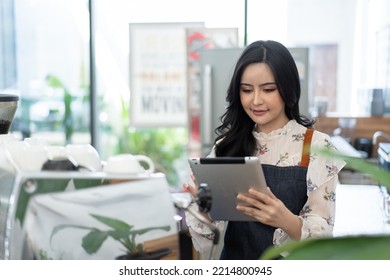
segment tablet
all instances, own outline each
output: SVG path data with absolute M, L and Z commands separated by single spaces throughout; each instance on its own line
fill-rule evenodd
M 218 157 L 216 158 L 190 158 L 189 163 L 193 174 L 198 184 L 207 184 L 211 194 L 211 206 L 209 212 L 210 217 L 214 220 L 237 221 L 253 221 L 255 219 L 235 209 L 238 202 L 236 197 L 238 193 L 248 193 L 248 189 L 251 187 L 255 188 L 267 194 L 267 187 L 261 164 L 258 157 Z

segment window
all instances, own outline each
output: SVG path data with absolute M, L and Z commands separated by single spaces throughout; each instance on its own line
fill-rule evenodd
M 64 144 L 72 142 L 90 143 L 89 124 L 89 74 L 88 65 L 89 57 L 88 42 L 89 38 L 88 23 L 88 10 L 87 1 L 71 1 L 61 0 L 53 2 L 49 0 L 19 1 L 0 0 L 5 10 L 0 20 L 6 24 L 0 28 L 7 28 L 6 32 L 2 32 L 2 39 L 6 44 L 6 49 L 1 50 L 6 59 L 0 66 L 4 73 L 0 89 L 14 92 L 21 96 L 18 109 L 12 127 L 13 131 L 20 133 L 21 138 L 34 136 L 45 138 L 55 144 Z
M 388 1 L 372 0 L 347 1 L 331 0 L 318 1 L 304 0 L 286 0 L 270 1 L 248 0 L 247 19 L 245 13 L 245 1 L 202 0 L 194 1 L 170 0 L 116 0 L 112 1 L 78 0 L 0 0 L 0 91 L 11 91 L 20 94 L 21 100 L 12 129 L 22 137 L 37 136 L 46 138 L 55 144 L 78 143 L 91 143 L 90 96 L 89 44 L 90 34 L 88 3 L 93 3 L 94 37 L 94 64 L 96 68 L 96 117 L 98 124 L 96 138 L 97 148 L 103 159 L 118 153 L 132 153 L 155 154 L 153 159 L 162 171 L 173 172 L 172 185 L 184 180 L 186 165 L 188 133 L 187 127 L 155 128 L 135 128 L 130 126 L 129 51 L 129 23 L 202 22 L 207 28 L 237 28 L 240 46 L 258 39 L 280 41 L 289 47 L 310 47 L 310 79 L 314 81 L 308 88 L 312 107 L 315 95 L 327 95 L 331 101 L 328 110 L 346 114 L 360 112 L 360 107 L 356 100 L 362 100 L 360 92 L 378 86 L 389 88 L 389 70 L 389 32 Z M 245 21 L 248 27 L 245 35 Z

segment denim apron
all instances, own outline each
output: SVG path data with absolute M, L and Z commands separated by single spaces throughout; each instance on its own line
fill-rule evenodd
M 298 215 L 302 209 L 307 200 L 307 185 L 306 178 L 310 152 L 310 144 L 313 131 L 309 128 L 305 134 L 301 164 L 300 166 L 282 167 L 264 164 L 262 165 L 267 184 L 277 198 L 281 200 L 285 205 L 293 214 Z M 230 221 L 225 232 L 224 243 L 224 247 L 221 253 L 220 260 L 251 260 L 258 259 L 267 248 L 273 245 L 273 236 L 276 228 L 257 222 L 252 222 Z

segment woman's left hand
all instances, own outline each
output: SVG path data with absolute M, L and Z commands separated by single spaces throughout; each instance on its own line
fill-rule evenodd
M 269 225 L 278 228 L 283 228 L 289 227 L 285 223 L 290 220 L 292 216 L 296 217 L 284 204 L 284 203 L 275 196 L 268 187 L 268 194 L 265 194 L 254 189 L 250 187 L 249 191 L 249 195 L 239 194 L 236 198 L 240 201 L 236 209 L 254 218 L 261 223 Z

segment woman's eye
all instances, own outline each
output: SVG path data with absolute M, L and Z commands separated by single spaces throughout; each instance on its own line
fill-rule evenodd
M 241 91 L 245 93 L 251 93 L 252 91 L 252 89 L 248 89 L 242 88 Z
M 266 88 L 265 90 L 264 88 L 264 92 L 268 93 L 272 92 L 276 90 L 276 88 Z

